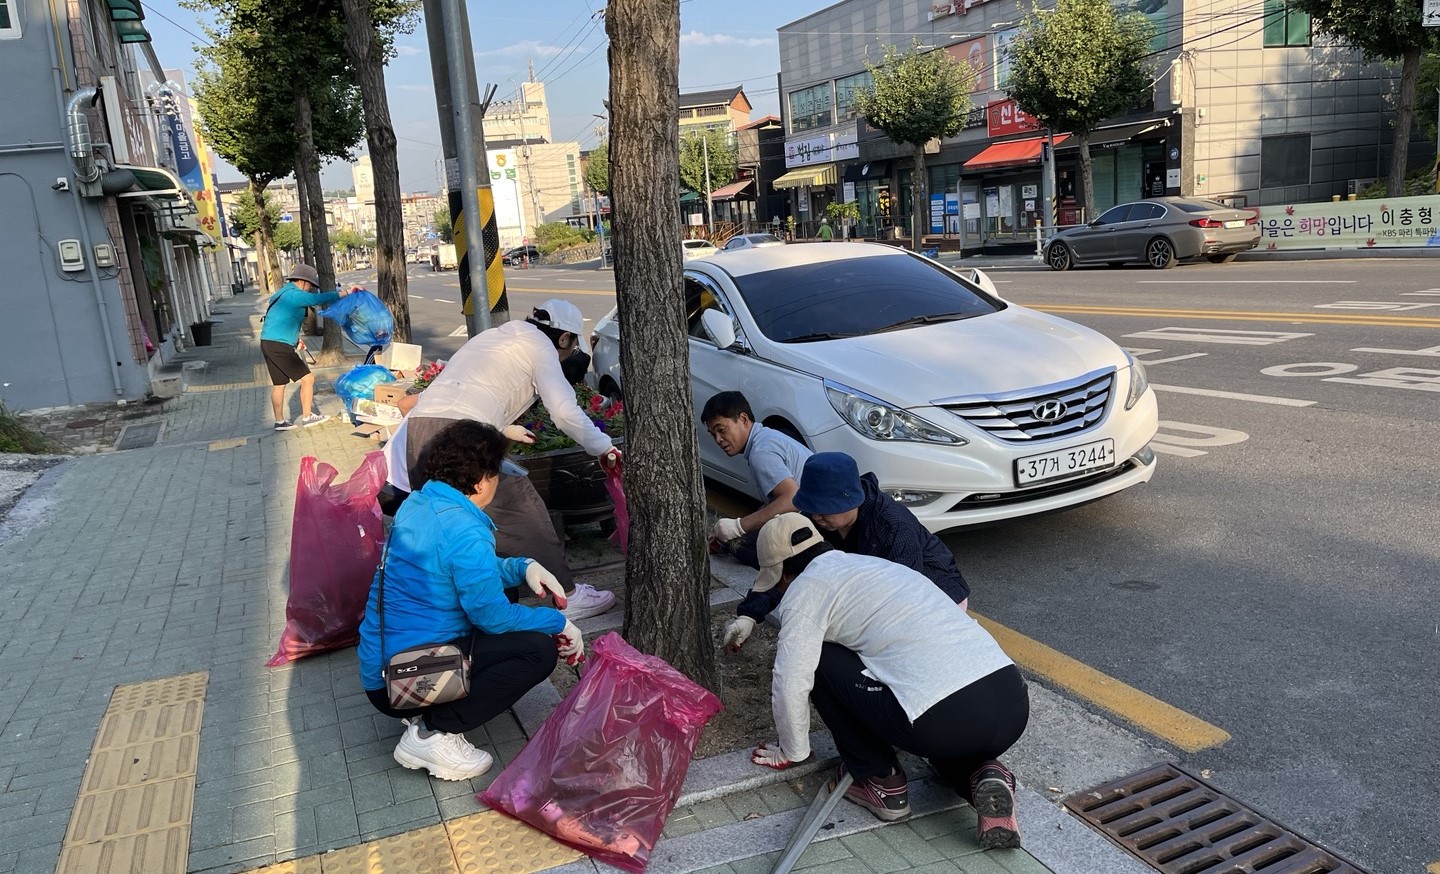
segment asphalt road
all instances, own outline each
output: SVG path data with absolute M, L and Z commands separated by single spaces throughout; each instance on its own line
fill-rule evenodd
M 1440 701 L 1433 690 L 1440 671 L 1440 614 L 1435 595 L 1440 565 L 1440 261 L 1369 259 L 1072 271 L 993 269 L 990 274 L 1007 300 L 1053 311 L 1103 332 L 1146 361 L 1161 404 L 1160 466 L 1152 483 L 1070 512 L 944 536 L 972 584 L 975 610 L 1232 733 L 1226 745 L 1180 758 L 1237 798 L 1375 872 L 1421 872 L 1440 858 Z M 512 313 L 522 313 L 550 296 L 568 296 L 592 322 L 614 304 L 611 272 L 539 268 L 507 275 Z M 415 269 L 411 283 L 412 320 L 428 357 L 444 357 L 464 340 L 456 274 Z

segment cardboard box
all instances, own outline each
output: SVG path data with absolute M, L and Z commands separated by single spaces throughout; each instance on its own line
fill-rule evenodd
M 391 343 L 377 357 L 376 362 L 394 371 L 402 372 L 414 372 L 420 370 L 422 347 L 417 344 Z
M 374 388 L 373 398 L 375 402 L 394 406 L 398 406 L 400 399 L 406 395 L 409 387 L 409 383 L 394 382 L 377 384 Z

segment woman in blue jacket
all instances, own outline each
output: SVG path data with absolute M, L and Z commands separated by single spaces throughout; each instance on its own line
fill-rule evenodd
M 572 663 L 584 656 L 581 634 L 559 609 L 514 604 L 504 591 L 525 583 L 540 599 L 552 594 L 563 609 L 564 592 L 554 575 L 529 558 L 497 558 L 495 551 L 495 526 L 483 510 L 493 498 L 509 441 L 490 425 L 462 419 L 444 429 L 429 446 L 429 480 L 400 507 L 390 534 L 384 571 L 385 633 L 381 641 L 377 609 L 379 574 L 372 588 L 360 632 L 359 655 L 362 683 L 372 704 L 385 715 L 406 719 L 406 729 L 393 755 L 404 768 L 425 769 L 441 780 L 465 780 L 487 772 L 493 759 L 463 736 L 511 707 L 526 691 L 549 677 L 560 655 Z M 391 709 L 381 672 L 385 660 L 410 647 L 448 642 L 468 650 L 472 659 L 469 695 L 456 701 L 415 710 Z

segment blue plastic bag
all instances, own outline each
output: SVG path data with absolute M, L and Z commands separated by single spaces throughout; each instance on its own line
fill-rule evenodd
M 343 332 L 352 343 L 363 348 L 389 345 L 391 341 L 395 325 L 393 315 L 377 296 L 367 290 L 359 290 L 344 297 L 320 311 L 320 315 L 328 319 L 333 319 L 340 323 Z
M 347 413 L 354 417 L 354 400 L 373 397 L 374 387 L 378 384 L 397 381 L 389 369 L 381 365 L 368 365 L 362 364 L 352 369 L 337 380 L 335 386 L 336 394 L 343 400 Z

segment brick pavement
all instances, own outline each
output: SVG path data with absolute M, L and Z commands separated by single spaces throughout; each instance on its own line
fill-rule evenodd
M 271 432 L 266 385 L 258 363 L 253 294 L 234 299 L 216 332 L 217 345 L 188 353 L 209 363 L 193 374 L 192 389 L 156 413 L 166 425 L 156 447 L 75 457 L 45 474 L 40 484 L 50 511 L 0 545 L 0 831 L 0 874 L 53 872 L 97 727 L 115 685 L 198 671 L 209 671 L 198 757 L 188 871 L 220 874 L 301 857 L 458 818 L 478 809 L 474 798 L 526 740 L 521 722 L 509 712 L 471 736 L 501 763 L 482 779 L 449 784 L 399 767 L 390 756 L 400 724 L 375 712 L 360 688 L 353 649 L 313 657 L 276 669 L 265 668 L 283 624 L 294 481 L 302 455 L 313 454 L 349 473 L 376 444 L 354 437 L 341 421 L 279 434 Z M 967 807 L 816 844 L 801 863 L 831 871 L 1047 871 L 1025 852 L 977 853 Z M 813 780 L 774 784 L 677 807 L 666 836 L 677 843 L 712 829 L 746 829 L 757 816 L 794 816 L 817 784 Z M 767 871 L 775 853 L 735 860 L 733 849 L 716 872 Z M 708 862 L 691 860 L 663 865 L 664 870 L 693 870 Z M 333 416 L 338 406 L 332 394 L 321 401 Z M 595 871 L 587 860 L 564 868 Z

